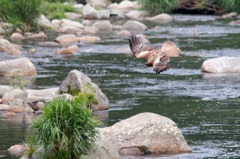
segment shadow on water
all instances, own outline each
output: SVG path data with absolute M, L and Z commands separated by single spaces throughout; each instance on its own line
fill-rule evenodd
M 101 35 L 102 40 L 101 43 L 92 45 L 80 44 L 80 52 L 72 56 L 66 57 L 53 54 L 57 48 L 49 48 L 37 46 L 37 54 L 24 54 L 29 57 L 36 67 L 38 72 L 38 76 L 31 84 L 31 88 L 39 89 L 53 87 L 58 87 L 72 69 L 77 69 L 88 75 L 100 87 L 110 100 L 110 109 L 107 111 L 97 112 L 97 115 L 107 127 L 121 120 L 142 112 L 152 112 L 163 115 L 170 118 L 178 124 L 194 153 L 188 154 L 136 157 L 132 158 L 169 158 L 173 159 L 178 158 L 238 158 L 240 155 L 240 110 L 239 106 L 240 100 L 240 74 L 224 74 L 218 75 L 201 73 L 200 69 L 203 61 L 209 58 L 221 56 L 239 56 L 240 46 L 240 28 L 230 26 L 223 21 L 218 21 L 212 16 L 190 16 L 174 15 L 175 22 L 167 25 L 160 26 L 160 29 L 149 29 L 145 33 L 149 38 L 153 45 L 158 45 L 167 39 L 171 40 L 177 43 L 182 50 L 183 54 L 180 58 L 172 58 L 171 63 L 172 69 L 159 75 L 155 75 L 151 68 L 144 68 L 144 61 L 137 59 L 137 60 L 130 56 L 126 39 L 120 39 L 112 35 Z M 6 153 L 6 149 L 10 146 L 23 141 L 26 131 L 27 125 L 19 120 L 21 122 L 5 121 L 0 121 L 0 156 Z M 2 59 L 14 58 L 4 55 Z

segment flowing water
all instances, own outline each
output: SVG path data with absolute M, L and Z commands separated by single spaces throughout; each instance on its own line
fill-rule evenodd
M 204 60 L 211 58 L 222 56 L 240 56 L 240 27 L 229 26 L 227 21 L 218 20 L 213 16 L 200 16 L 174 15 L 175 22 L 167 25 L 161 25 L 160 28 L 155 28 L 153 24 L 147 24 L 152 28 L 145 32 L 152 44 L 153 45 L 160 45 L 164 41 L 168 39 L 176 43 L 182 49 L 182 56 L 171 60 L 172 69 L 156 76 L 151 68 L 144 68 L 145 61 L 133 58 L 130 53 L 126 53 L 128 49 L 128 40 L 117 37 L 115 34 L 101 34 L 102 41 L 97 44 L 79 44 L 80 50 L 78 53 L 72 56 L 62 56 L 53 54 L 57 48 L 42 47 L 38 46 L 36 42 L 23 44 L 26 50 L 31 47 L 36 47 L 38 51 L 34 54 L 23 53 L 34 63 L 38 72 L 37 78 L 33 81 L 29 87 L 39 89 L 54 87 L 58 87 L 70 71 L 74 69 L 80 70 L 89 76 L 96 83 L 97 83 L 110 100 L 110 110 L 98 112 L 99 117 L 107 127 L 121 120 L 142 112 L 151 112 L 163 115 L 175 121 L 181 130 L 193 152 L 188 154 L 136 157 L 131 158 L 145 158 L 143 159 L 158 158 L 174 159 L 179 158 L 240 158 L 240 74 L 213 74 L 201 73 L 200 69 Z M 0 120 L 0 158 L 11 158 L 7 154 L 6 150 L 12 145 L 22 142 L 27 130 L 28 123 L 26 117 L 19 117 L 18 120 Z M 1 54 L 2 59 L 16 58 Z

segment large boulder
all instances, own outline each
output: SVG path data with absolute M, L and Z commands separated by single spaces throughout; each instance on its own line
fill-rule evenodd
M 102 128 L 99 129 L 100 135 L 100 141 L 104 141 L 111 145 L 115 145 L 112 147 L 105 147 L 107 150 L 116 148 L 116 150 L 120 155 L 125 156 L 131 156 L 151 154 L 168 154 L 187 153 L 191 152 L 191 148 L 187 144 L 180 130 L 172 120 L 163 116 L 157 114 L 149 113 L 142 113 L 119 122 L 110 127 Z
M 203 62 L 201 70 L 203 71 L 201 72 L 216 73 L 240 73 L 240 57 L 219 57 L 217 58 L 209 59 Z
M 169 14 L 163 13 L 158 15 L 157 15 L 153 17 L 150 17 L 146 18 L 147 20 L 158 23 L 163 24 L 170 23 L 173 19 Z
M 110 21 L 108 20 L 104 20 L 102 21 L 98 21 L 93 24 L 93 26 L 99 29 L 99 31 L 105 32 L 109 32 L 112 31 L 113 27 Z
M 4 39 L 0 39 L 0 52 L 4 52 L 15 55 L 20 55 L 22 52 L 22 48 L 9 42 L 8 40 Z
M 82 10 L 83 17 L 86 19 L 97 19 L 97 12 L 95 8 L 94 8 L 89 4 L 88 4 L 84 6 Z
M 148 29 L 147 26 L 142 23 L 139 22 L 134 20 L 128 20 L 123 26 L 124 29 L 132 31 L 144 31 Z
M 93 93 L 96 101 L 93 105 L 92 108 L 94 110 L 104 110 L 109 108 L 109 103 L 108 99 L 98 86 L 94 83 L 92 82 L 90 78 L 81 72 L 77 70 L 72 70 L 68 75 L 66 79 L 63 82 L 60 87 L 60 94 L 66 93 L 74 95 L 78 93 L 79 92 Z
M 36 76 L 37 74 L 36 70 L 33 64 L 28 58 L 25 57 L 16 59 L 1 61 L 0 64 L 0 76 L 14 77 L 15 76 Z

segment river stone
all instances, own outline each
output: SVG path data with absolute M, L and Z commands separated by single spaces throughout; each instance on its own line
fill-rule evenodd
M 238 57 L 219 57 L 217 58 L 209 59 L 203 62 L 201 70 L 203 71 L 201 72 L 216 73 L 240 73 L 240 58 Z
M 118 32 L 117 33 L 118 36 L 127 38 L 131 36 L 131 32 L 130 32 L 127 30 L 122 30 Z
M 101 38 L 97 36 L 80 36 L 82 37 L 78 37 L 81 42 L 88 43 L 95 43 L 101 40 Z
M 139 22 L 134 20 L 129 20 L 123 25 L 123 29 L 129 30 L 132 31 L 144 31 L 148 29 L 147 26 L 142 23 Z
M 43 39 L 47 39 L 47 37 L 45 33 L 44 32 L 34 33 L 28 32 L 24 34 L 27 39 L 38 39 L 42 40 Z
M 11 146 L 8 150 L 9 153 L 16 156 L 22 156 L 27 149 L 25 146 L 21 145 L 13 145 L 15 146 Z
M 158 15 L 157 15 L 153 17 L 150 17 L 146 18 L 147 20 L 158 23 L 163 24 L 170 23 L 173 19 L 169 14 L 163 13 Z
M 99 29 L 99 31 L 108 32 L 112 31 L 113 27 L 110 21 L 108 20 L 101 20 L 103 21 L 98 21 L 93 24 L 93 26 Z
M 19 105 L 23 106 L 24 104 L 23 105 L 24 97 L 24 92 L 20 89 L 15 89 L 11 91 L 4 94 L 2 98 L 2 104 L 15 105 Z
M 172 120 L 166 117 L 157 114 L 151 113 L 141 113 L 139 114 L 119 122 L 110 127 L 102 128 L 99 129 L 100 135 L 100 139 L 105 142 L 112 143 L 116 146 L 116 150 L 120 155 L 125 156 L 129 156 L 159 154 L 168 154 L 187 153 L 191 152 L 191 148 L 187 144 L 180 130 Z M 106 149 L 112 149 L 112 147 L 106 147 Z
M 138 20 L 143 20 L 145 17 L 147 13 L 145 11 L 133 10 L 131 11 L 129 11 L 126 15 L 129 19 Z
M 67 18 L 67 19 L 74 20 L 80 20 L 81 17 L 82 19 L 82 15 L 76 13 L 70 12 L 66 12 L 65 14 Z
M 55 47 L 59 46 L 59 43 L 51 41 L 43 41 L 45 42 L 41 42 L 37 43 L 41 46 L 50 47 Z
M 7 104 L 0 104 L 0 111 L 9 111 L 9 105 Z
M 120 19 L 122 19 L 126 18 L 126 16 L 124 12 L 124 11 L 121 10 L 116 8 L 117 9 L 111 9 L 110 16 L 113 17 Z
M 85 27 L 79 22 L 67 19 L 63 19 L 61 23 L 61 27 L 71 26 L 72 27 L 78 29 L 82 29 Z
M 72 54 L 79 51 L 79 49 L 77 45 L 72 45 L 66 48 L 62 48 L 57 51 L 57 54 Z
M 19 58 L 10 60 L 1 61 L 0 64 L 0 76 L 10 77 L 19 76 L 36 76 L 37 74 L 36 70 L 33 64 L 28 58 L 24 57 L 23 58 Z
M 98 86 L 94 83 L 92 82 L 90 78 L 81 72 L 77 70 L 72 70 L 68 75 L 66 79 L 63 82 L 60 87 L 60 94 L 67 93 L 72 95 L 76 95 L 78 93 L 76 92 L 81 92 L 94 93 L 94 96 L 97 102 L 98 103 L 93 104 L 92 109 L 95 110 L 104 110 L 109 108 L 109 103 L 108 99 Z
M 63 34 L 65 35 L 61 35 L 56 38 L 55 41 L 59 43 L 74 43 L 79 42 L 79 40 L 76 35 L 72 34 Z
M 15 55 L 21 55 L 22 53 L 22 48 L 17 46 L 18 45 L 15 45 L 9 42 L 8 40 L 4 39 L 0 39 L 0 52 L 4 52 Z
M 97 19 L 109 19 L 110 17 L 110 10 L 101 10 L 97 11 Z
M 17 41 L 21 41 L 25 39 L 25 38 L 22 34 L 18 33 L 13 33 L 10 38 L 12 39 L 10 40 Z
M 137 9 L 138 6 L 134 3 L 132 1 L 126 0 L 124 0 L 120 2 L 118 6 L 119 9 L 129 10 L 130 9 Z
M 51 28 L 49 29 L 53 28 L 53 25 L 50 21 L 45 15 L 41 15 L 37 20 L 37 24 L 41 27 L 47 29 L 48 29 Z
M 108 0 L 88 0 L 88 3 L 92 5 L 93 6 L 106 7 L 107 7 L 107 5 L 111 2 Z
M 16 116 L 16 113 L 12 112 L 2 112 L 4 113 L 0 112 L 0 119 L 10 119 Z
M 94 8 L 89 4 L 88 4 L 84 6 L 82 10 L 83 17 L 86 19 L 97 19 L 97 12 L 95 8 Z
M 96 34 L 100 31 L 99 30 L 97 27 L 93 26 L 85 26 L 84 31 L 84 33 L 89 34 Z
M 4 94 L 9 92 L 13 90 L 14 88 L 11 86 L 4 85 L 0 85 L 0 97 L 3 97 Z

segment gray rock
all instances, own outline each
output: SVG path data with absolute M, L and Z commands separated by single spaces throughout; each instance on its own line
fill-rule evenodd
M 168 154 L 187 153 L 191 152 L 191 148 L 187 144 L 181 132 L 173 121 L 170 119 L 160 115 L 151 113 L 142 113 L 119 122 L 110 127 L 102 128 L 99 129 L 100 133 L 100 139 L 102 142 L 106 142 L 110 145 L 114 145 L 113 147 L 111 146 L 110 147 L 106 146 L 105 149 L 110 150 L 116 148 L 116 152 L 123 156 L 131 156 L 151 154 Z
M 139 7 L 137 3 L 135 2 L 133 2 L 128 0 L 124 0 L 120 2 L 118 6 L 119 9 L 127 10 L 134 9 L 138 9 Z
M 143 20 L 147 14 L 145 11 L 133 10 L 131 11 L 129 11 L 126 15 L 129 19 L 138 20 Z
M 0 104 L 0 111 L 9 111 L 9 105 L 5 104 Z
M 89 34 L 96 34 L 100 31 L 99 30 L 97 27 L 93 26 L 85 26 L 84 31 L 84 33 Z
M 74 20 L 80 20 L 82 17 L 82 15 L 77 13 L 70 12 L 66 12 L 65 14 L 67 18 L 67 19 Z
M 113 27 L 109 20 L 104 20 L 102 21 L 98 21 L 93 24 L 93 26 L 99 29 L 99 31 L 105 32 L 109 32 L 112 31 Z
M 35 68 L 33 64 L 28 58 L 24 57 L 22 58 L 21 58 L 10 60 L 1 61 L 0 64 L 0 76 L 2 76 L 13 77 L 18 75 L 21 76 L 36 76 L 37 73 Z
M 97 11 L 97 19 L 109 19 L 110 17 L 110 10 L 101 10 Z
M 229 23 L 230 25 L 235 26 L 240 26 L 240 18 L 239 20 L 233 21 Z
M 0 97 L 3 97 L 4 94 L 9 92 L 13 90 L 14 88 L 10 86 L 4 85 L 0 85 Z
M 147 20 L 161 24 L 163 24 L 170 23 L 173 19 L 169 14 L 163 13 L 158 15 L 157 15 L 153 17 L 149 17 L 145 19 Z
M 117 33 L 118 36 L 127 38 L 131 36 L 131 32 L 130 32 L 127 30 L 122 30 L 118 32 Z
M 44 15 L 42 15 L 37 19 L 37 23 L 40 27 L 48 29 L 49 27 L 50 29 L 53 28 L 53 26 L 49 19 Z
M 112 9 L 111 9 L 110 13 L 110 17 L 114 17 L 118 19 L 122 19 L 126 18 L 126 14 L 121 10 L 116 8 Z
M 203 71 L 201 72 L 216 73 L 240 73 L 240 58 L 238 57 L 219 57 L 217 58 L 209 59 L 203 62 L 201 70 Z
M 108 99 L 98 86 L 94 83 L 92 82 L 90 78 L 81 72 L 77 70 L 74 70 L 70 72 L 67 77 L 63 82 L 60 87 L 60 94 L 66 93 L 75 95 L 77 91 L 78 92 L 81 92 L 94 93 L 94 96 L 97 102 L 98 103 L 93 104 L 92 109 L 95 110 L 101 110 L 108 109 L 109 107 L 109 103 Z
M 147 26 L 142 23 L 141 23 L 137 21 L 132 20 L 128 20 L 123 26 L 124 29 L 132 31 L 144 31 L 148 29 Z
M 94 8 L 89 4 L 88 4 L 84 6 L 82 10 L 83 16 L 85 19 L 97 19 L 97 11 L 94 9 L 96 8 Z
M 42 40 L 43 39 L 47 39 L 47 37 L 45 33 L 44 32 L 34 33 L 28 32 L 24 34 L 27 39 L 36 39 L 34 40 L 38 39 Z
M 85 27 L 79 22 L 67 19 L 63 19 L 61 23 L 61 27 L 71 26 L 72 27 L 78 29 L 82 29 Z
M 89 1 L 87 2 L 93 6 L 107 7 L 107 5 L 111 2 L 108 0 L 88 0 Z
M 61 35 L 56 38 L 55 41 L 59 43 L 74 43 L 79 42 L 79 39 L 75 36 L 77 35 L 71 34 L 63 34 L 65 35 Z
M 10 119 L 16 116 L 16 113 L 12 112 L 3 112 L 5 113 L 0 112 L 0 119 Z

